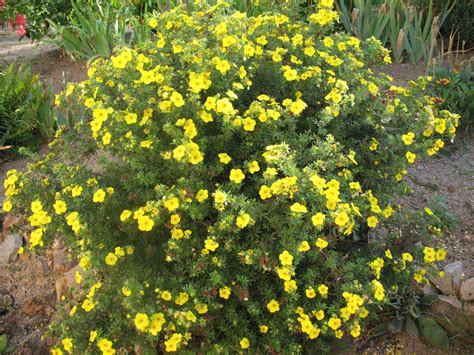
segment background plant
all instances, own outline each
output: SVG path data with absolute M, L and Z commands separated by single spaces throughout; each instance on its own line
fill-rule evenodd
M 465 131 L 472 132 L 474 125 L 474 73 L 472 67 L 472 63 L 467 63 L 464 65 L 456 65 L 452 66 L 448 63 L 441 63 L 433 69 L 433 75 L 434 79 L 431 85 L 431 93 L 440 107 L 459 113 L 461 117 L 461 125 Z
M 11 65 L 0 71 L 0 146 L 5 145 L 34 145 L 47 138 L 53 135 L 55 124 L 52 112 L 52 89 L 50 84 L 44 86 L 37 75 L 33 75 L 28 66 L 19 66 Z
M 52 152 L 24 173 L 9 171 L 5 184 L 7 197 L 2 210 L 24 216 L 30 250 L 49 244 L 61 234 L 86 273 L 75 275 L 82 288 L 73 299 L 65 299 L 58 321 L 52 326 L 51 335 L 59 340 L 52 353 L 130 351 L 138 347 L 142 352 L 174 351 L 233 352 L 329 352 L 345 335 L 356 339 L 387 301 L 386 290 L 409 281 L 423 282 L 446 253 L 435 245 L 419 250 L 405 240 L 416 238 L 414 230 L 381 238 L 369 246 L 369 234 L 402 214 L 391 200 L 396 193 L 407 189 L 402 179 L 411 163 L 440 151 L 445 141 L 454 139 L 458 116 L 436 108 L 426 95 L 429 78 L 421 78 L 406 88 L 393 86 L 386 76 L 377 76 L 370 68 L 388 61 L 388 53 L 375 38 L 363 42 L 344 33 L 333 33 L 332 24 L 338 19 L 330 1 L 321 1 L 305 22 L 278 12 L 252 17 L 233 11 L 224 3 L 212 5 L 202 2 L 194 13 L 182 6 L 146 19 L 156 38 L 135 48 L 118 47 L 111 58 L 97 58 L 90 67 L 88 80 L 72 88 L 69 97 L 82 105 L 90 121 L 58 135 L 51 144 Z M 426 215 L 416 231 L 430 240 L 439 234 L 434 216 Z M 93 167 L 86 163 L 91 156 L 100 157 Z
M 65 25 L 68 21 L 68 17 L 72 9 L 72 1 L 67 0 L 8 0 L 6 5 L 0 12 L 0 18 L 5 26 L 9 20 L 14 20 L 17 14 L 23 14 L 26 18 L 26 36 L 34 40 L 40 40 L 49 32 L 49 23 L 47 19 L 51 20 L 58 24 Z
M 340 0 L 338 7 L 345 30 L 364 40 L 373 36 L 382 42 L 382 44 L 390 46 L 394 59 L 400 63 L 406 56 L 414 65 L 423 61 L 428 64 L 433 57 L 439 32 L 454 5 L 450 0 L 445 2 L 439 8 L 434 5 L 432 0 L 415 6 L 410 1 L 400 0 L 379 1 L 375 0 L 356 0 L 352 1 Z

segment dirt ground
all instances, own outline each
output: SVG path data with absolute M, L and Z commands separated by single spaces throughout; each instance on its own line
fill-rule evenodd
M 452 230 L 444 239 L 448 253 L 448 261 L 463 261 L 465 272 L 474 277 L 474 137 L 465 137 L 460 139 L 443 153 L 436 157 L 417 164 L 410 171 L 409 182 L 414 191 L 407 202 L 413 207 L 421 208 L 434 202 L 442 205 L 455 222 Z M 54 312 L 55 302 L 55 293 L 51 251 L 45 251 L 37 255 L 23 256 L 5 267 L 0 266 L 0 300 L 6 293 L 13 297 L 10 311 L 0 316 L 0 334 L 7 334 L 9 342 L 18 354 L 47 353 L 48 344 L 41 338 Z M 29 61 L 34 72 L 39 73 L 44 80 L 52 79 L 55 92 L 60 91 L 62 80 L 74 82 L 86 79 L 85 63 L 73 61 L 63 55 L 60 50 L 51 45 L 34 46 L 29 43 L 13 43 L 11 36 L 0 33 L 0 64 Z M 352 352 L 367 354 L 391 353 L 396 354 L 443 354 L 418 340 L 403 334 L 398 336 L 380 337 L 369 341 Z M 394 77 L 397 84 L 404 84 L 409 80 L 424 74 L 424 67 L 415 67 L 409 64 L 401 64 L 387 67 L 383 70 Z M 0 152 L 0 183 L 4 180 L 7 171 L 11 169 L 24 169 L 27 163 L 27 159 L 15 157 Z M 473 354 L 474 350 L 455 343 L 449 354 Z M 4 198 L 4 187 L 0 184 L 0 206 Z

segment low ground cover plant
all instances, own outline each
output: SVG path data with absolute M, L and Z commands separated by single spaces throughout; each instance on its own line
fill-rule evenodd
M 111 59 L 97 59 L 90 68 L 88 81 L 70 88 L 69 97 L 83 106 L 90 121 L 65 132 L 59 131 L 48 155 L 24 172 L 10 171 L 5 183 L 7 197 L 2 210 L 24 216 L 29 237 L 27 250 L 49 245 L 60 235 L 85 271 L 75 274 L 82 290 L 63 300 L 64 307 L 49 334 L 58 341 L 52 353 L 142 351 L 230 353 L 240 351 L 255 353 L 325 352 L 344 343 L 338 339 L 358 338 L 400 286 L 424 282 L 446 255 L 433 241 L 440 233 L 436 217 L 428 207 L 415 227 L 403 232 L 390 220 L 405 222 L 400 207 L 392 202 L 393 195 L 407 189 L 402 179 L 409 165 L 440 150 L 455 134 L 459 116 L 438 109 L 425 92 L 430 78 L 421 78 L 406 88 L 393 86 L 388 77 L 376 75 L 369 67 L 391 61 L 388 52 L 374 39 L 363 42 L 346 34 L 331 31 L 337 16 L 331 0 L 322 0 L 307 21 L 295 20 L 283 12 L 250 17 L 230 9 L 223 3 L 211 6 L 203 2 L 191 13 L 183 6 L 146 19 L 156 34 L 156 39 L 134 49 L 117 47 Z M 100 156 L 93 166 L 85 164 L 93 153 Z M 424 236 L 425 248 L 412 246 Z

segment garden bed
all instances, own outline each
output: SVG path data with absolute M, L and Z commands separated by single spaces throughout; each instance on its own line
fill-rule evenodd
M 401 203 L 418 208 L 435 203 L 446 216 L 452 220 L 452 229 L 443 241 L 448 252 L 447 261 L 463 261 L 466 277 L 474 277 L 474 261 L 472 257 L 474 250 L 474 195 L 472 179 L 474 168 L 474 140 L 470 137 L 462 137 L 448 151 L 433 159 L 419 163 L 411 169 L 409 176 L 414 193 Z M 41 251 L 36 255 L 24 255 L 5 266 L 1 266 L 0 295 L 8 294 L 13 296 L 14 302 L 10 311 L 0 317 L 0 332 L 7 334 L 9 342 L 17 351 L 45 351 L 51 345 L 41 339 L 54 313 L 56 295 L 55 284 L 59 274 L 54 271 L 54 256 L 57 250 L 49 249 L 45 252 Z M 18 56 L 10 52 L 9 60 L 16 57 L 32 63 L 33 71 L 39 73 L 44 80 L 51 79 L 56 92 L 60 90 L 64 72 L 66 80 L 72 82 L 80 81 L 86 78 L 86 71 L 83 62 L 75 62 L 61 55 L 59 50 L 52 47 L 38 55 L 37 49 L 31 47 L 29 53 Z M 362 352 L 383 352 L 391 350 L 399 350 L 409 353 L 440 353 L 421 342 L 402 335 L 360 341 L 354 344 L 353 351 Z M 396 83 L 402 85 L 424 73 L 422 68 L 408 64 L 390 65 L 385 71 L 393 76 Z M 0 170 L 0 180 L 3 181 L 8 170 L 13 169 L 23 170 L 29 160 L 3 154 Z M 465 345 L 455 344 L 448 353 L 454 354 L 469 353 L 469 349 Z M 0 186 L 0 206 L 3 202 L 4 187 Z M 44 147 L 41 154 L 47 153 L 48 148 Z

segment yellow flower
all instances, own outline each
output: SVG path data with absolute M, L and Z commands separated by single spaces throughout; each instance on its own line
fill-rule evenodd
M 318 286 L 318 291 L 323 297 L 328 295 L 328 290 L 329 290 L 327 286 L 322 284 Z
M 311 219 L 313 226 L 318 227 L 324 226 L 325 216 L 323 213 L 319 212 L 314 215 L 313 215 Z
M 443 249 L 438 249 L 436 253 L 436 261 L 441 261 L 445 260 L 446 256 L 446 251 Z
M 412 262 L 413 260 L 413 258 L 411 254 L 409 253 L 403 253 L 402 256 L 402 260 L 405 261 Z
M 254 131 L 256 123 L 256 121 L 251 118 L 245 118 L 242 120 L 242 124 L 245 131 Z
M 259 191 L 260 198 L 263 200 L 271 198 L 272 196 L 271 188 L 265 185 L 262 185 Z
M 325 240 L 321 238 L 318 238 L 315 244 L 318 248 L 323 249 L 327 247 L 329 243 Z
M 184 292 L 180 292 L 178 296 L 175 301 L 175 304 L 179 305 L 183 305 L 188 302 L 189 298 L 189 296 L 188 294 Z
M 227 153 L 220 153 L 218 154 L 219 160 L 220 162 L 224 164 L 228 164 L 232 159 Z
M 208 312 L 208 306 L 205 304 L 201 304 L 199 303 L 195 305 L 195 307 L 196 311 L 200 314 L 204 314 Z
M 166 200 L 165 200 L 163 204 L 166 209 L 171 212 L 179 208 L 179 200 L 177 197 L 173 197 Z
M 170 301 L 172 298 L 172 296 L 170 292 L 168 291 L 163 291 L 161 294 L 161 298 L 166 301 Z
M 111 266 L 115 265 L 118 259 L 118 257 L 113 253 L 108 253 L 108 254 L 105 259 L 106 264 Z
M 307 213 L 307 207 L 297 202 L 290 206 L 290 210 L 293 212 L 298 213 Z
M 127 287 L 122 287 L 121 291 L 122 293 L 125 297 L 129 297 L 132 293 L 131 289 L 130 289 Z
M 336 330 L 341 326 L 341 319 L 335 317 L 331 317 L 328 322 L 328 325 L 331 329 Z
M 336 225 L 340 226 L 341 227 L 347 224 L 349 221 L 350 220 L 349 217 L 346 212 L 342 211 L 343 212 L 338 213 L 334 221 Z
M 73 347 L 73 342 L 71 338 L 66 338 L 61 341 L 64 349 L 66 351 L 69 353 L 72 353 Z
M 359 324 L 357 322 L 356 325 L 355 323 L 351 329 L 350 334 L 355 338 L 360 336 L 361 332 L 361 328 Z
M 231 169 L 229 176 L 229 179 L 233 182 L 237 184 L 241 183 L 245 178 L 245 173 L 244 175 L 241 169 Z
M 95 203 L 99 203 L 104 202 L 105 198 L 105 191 L 103 189 L 99 189 L 94 193 L 93 198 L 93 202 Z
M 279 302 L 273 299 L 267 304 L 267 309 L 268 309 L 270 313 L 274 313 L 279 311 L 280 309 L 280 307 Z
M 123 210 L 120 216 L 120 221 L 124 222 L 126 220 L 132 215 L 132 212 L 129 210 Z
M 280 261 L 283 266 L 288 266 L 292 265 L 293 257 L 289 252 L 285 250 L 279 256 Z
M 245 214 L 238 216 L 236 220 L 236 225 L 240 228 L 245 228 L 249 223 L 251 219 L 250 215 L 246 213 Z
M 221 60 L 220 58 L 216 57 L 215 56 L 212 60 L 212 61 L 215 65 L 215 67 L 220 73 L 225 74 L 231 69 L 230 63 L 226 60 Z
M 259 328 L 260 332 L 264 334 L 266 334 L 268 331 L 268 326 L 264 325 L 260 325 Z
M 416 158 L 416 154 L 413 153 L 409 151 L 406 154 L 406 158 L 409 163 L 414 163 Z
M 5 200 L 3 204 L 2 210 L 6 213 L 10 212 L 13 206 L 12 205 L 11 201 L 9 200 Z
M 402 141 L 403 141 L 405 145 L 409 145 L 413 144 L 414 138 L 415 138 L 415 134 L 413 132 L 409 132 L 409 133 L 402 135 Z
M 303 100 L 299 99 L 298 100 L 292 103 L 291 103 L 289 108 L 290 112 L 294 114 L 295 116 L 299 116 L 302 112 L 307 106 L 307 105 Z
M 243 338 L 240 342 L 240 345 L 242 349 L 248 349 L 250 345 L 250 343 L 248 339 L 247 338 Z
M 297 290 L 297 285 L 295 280 L 286 280 L 284 283 L 284 290 L 289 293 L 293 292 Z
M 224 299 L 229 299 L 231 293 L 231 289 L 229 287 L 225 286 L 225 287 L 219 289 L 219 296 Z
M 141 231 L 151 231 L 154 225 L 154 220 L 149 217 L 145 215 L 144 216 L 140 216 L 138 219 L 138 229 Z
M 89 299 L 85 299 L 81 306 L 86 312 L 90 312 L 95 306 L 95 304 Z
M 148 315 L 143 313 L 137 313 L 134 319 L 134 324 L 136 328 L 140 331 L 145 332 L 147 329 L 150 322 Z
M 154 18 L 150 18 L 148 21 L 148 25 L 152 28 L 154 29 L 155 28 L 158 26 L 158 22 L 157 19 Z
M 106 132 L 102 138 L 102 141 L 103 145 L 107 145 L 110 144 L 112 136 L 111 135 L 109 132 Z
M 378 218 L 375 216 L 369 216 L 367 219 L 367 224 L 370 228 L 374 228 L 377 227 L 378 223 Z
M 307 298 L 311 299 L 316 297 L 316 291 L 311 287 L 307 289 L 306 288 L 305 293 Z
M 56 201 L 53 205 L 54 210 L 55 208 L 55 213 L 59 215 L 65 213 L 67 210 L 67 206 L 65 202 L 61 200 L 56 200 Z
M 98 335 L 98 332 L 96 331 L 90 331 L 89 336 L 89 342 L 92 343 L 94 342 Z
M 309 251 L 310 250 L 310 246 L 308 242 L 306 241 L 302 241 L 298 247 L 298 251 L 303 252 Z
M 217 204 L 222 204 L 226 202 L 227 195 L 224 192 L 220 191 L 216 191 L 214 195 L 214 199 Z
M 315 316 L 318 321 L 322 320 L 323 318 L 324 320 L 325 314 L 323 310 L 317 310 L 319 311 L 315 312 Z
M 170 96 L 170 100 L 176 107 L 180 107 L 184 106 L 185 102 L 182 95 L 179 93 L 175 91 L 173 91 L 173 92 Z
M 205 240 L 205 247 L 207 250 L 214 251 L 219 247 L 219 243 L 209 238 Z
M 260 167 L 257 161 L 253 161 L 249 163 L 248 168 L 249 172 L 252 174 L 256 173 L 256 172 L 260 171 Z
M 208 191 L 203 189 L 200 189 L 196 195 L 196 200 L 200 203 L 204 202 L 208 197 Z

